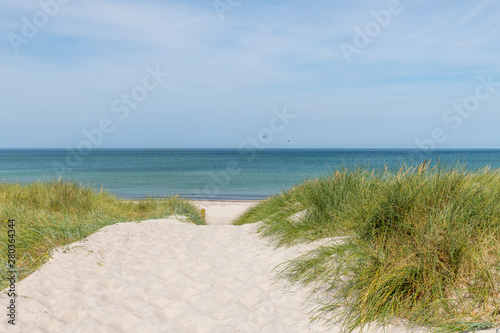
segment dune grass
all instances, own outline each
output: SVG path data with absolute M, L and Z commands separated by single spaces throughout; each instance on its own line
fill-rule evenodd
M 330 238 L 329 242 L 282 266 L 279 276 L 292 282 L 310 286 L 321 300 L 315 316 L 335 321 L 348 331 L 361 328 L 401 324 L 424 326 L 434 331 L 447 332 L 471 331 L 500 326 L 500 172 L 492 169 L 470 170 L 463 163 L 450 166 L 436 165 L 432 168 L 425 164 L 415 167 L 403 166 L 400 170 L 371 171 L 360 169 L 345 169 L 330 176 L 307 181 L 275 196 L 246 212 L 235 224 L 263 221 L 258 231 L 278 246 L 286 246 Z
M 16 267 L 20 279 L 24 278 L 38 268 L 48 260 L 52 249 L 80 240 L 94 233 L 102 227 L 120 222 L 145 220 L 150 219 L 163 218 L 173 215 L 186 215 L 190 221 L 197 224 L 205 224 L 197 209 L 187 201 L 177 197 L 159 199 L 149 198 L 136 202 L 119 200 L 102 189 L 98 191 L 72 182 L 60 181 L 39 182 L 23 185 L 16 183 L 8 183 L 0 184 L 0 242 L 2 250 L 0 252 L 0 288 L 5 288 L 7 284 L 7 239 L 8 219 L 15 219 L 16 245 L 17 258 Z

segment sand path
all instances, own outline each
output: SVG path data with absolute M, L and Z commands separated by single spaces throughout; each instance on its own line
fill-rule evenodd
M 228 225 L 197 226 L 171 218 L 139 222 L 121 223 L 106 227 L 83 241 L 74 243 L 65 249 L 58 249 L 49 262 L 17 285 L 18 293 L 16 327 L 11 327 L 5 319 L 0 326 L 0 332 L 246 332 L 324 332 L 332 330 L 317 323 L 309 323 L 309 312 L 313 306 L 305 301 L 305 292 L 287 289 L 281 281 L 274 283 L 274 267 L 297 253 L 297 249 L 275 250 L 269 246 L 254 233 L 255 225 L 236 226 Z M 242 205 L 237 209 L 227 213 L 232 216 L 241 214 Z M 0 304 L 8 304 L 7 295 L 1 294 Z M 213 214 L 213 209 L 207 207 L 207 217 Z M 221 225 L 221 220 L 214 221 Z
M 249 208 L 257 204 L 260 201 L 190 201 L 200 209 L 206 209 L 206 220 L 207 224 L 212 225 L 230 225 L 235 220 Z

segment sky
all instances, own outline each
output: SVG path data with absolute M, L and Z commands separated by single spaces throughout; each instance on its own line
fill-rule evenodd
M 81 150 L 100 148 L 236 148 L 240 147 L 271 148 L 500 148 L 500 2 L 493 0 L 383 0 L 317 0 L 313 1 L 251 0 L 84 0 L 1 0 L 0 8 L 0 148 L 61 148 Z

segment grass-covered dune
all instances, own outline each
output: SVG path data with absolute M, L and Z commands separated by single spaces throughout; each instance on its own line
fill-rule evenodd
M 360 169 L 346 169 L 320 179 L 307 181 L 267 200 L 246 212 L 235 224 L 241 224 L 262 221 L 259 230 L 262 236 L 267 237 L 279 247 L 331 238 L 329 242 L 302 256 L 283 265 L 279 275 L 293 282 L 311 286 L 322 299 L 316 315 L 331 319 L 343 325 L 349 331 L 369 325 L 406 324 L 424 326 L 436 331 L 471 331 L 500 326 L 500 172 L 492 169 L 470 170 L 464 165 L 430 167 L 426 164 L 415 167 L 404 166 L 398 171 L 387 170 L 379 172 Z
M 43 264 L 49 259 L 51 250 L 56 247 L 64 246 L 93 234 L 102 227 L 120 222 L 162 218 L 174 215 L 184 215 L 192 222 L 198 224 L 205 224 L 197 209 L 187 201 L 176 197 L 161 199 L 150 198 L 136 202 L 120 200 L 103 190 L 98 191 L 72 182 L 62 181 L 53 181 L 49 182 L 36 182 L 25 185 L 14 183 L 0 183 L 0 288 L 4 289 L 7 285 L 8 260 L 8 219 L 15 219 L 15 241 L 17 258 L 16 267 L 20 279 L 24 278 Z

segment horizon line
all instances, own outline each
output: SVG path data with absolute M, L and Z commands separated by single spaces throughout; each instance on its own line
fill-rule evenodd
M 287 148 L 283 147 L 267 148 L 248 148 L 226 147 L 169 147 L 111 147 L 109 148 L 94 148 L 90 150 L 85 150 L 85 153 L 97 150 L 183 150 L 216 150 L 214 149 L 223 150 L 255 150 L 259 151 L 268 150 L 282 150 L 286 149 L 290 150 L 297 149 L 339 149 L 337 150 L 354 149 L 360 150 L 367 149 L 389 149 L 412 150 L 424 150 L 435 151 L 447 149 L 451 149 L 455 150 L 460 149 L 487 149 L 500 150 L 500 147 L 444 147 L 424 149 L 417 147 L 299 147 Z M 0 148 L 0 150 L 57 150 L 78 151 L 78 149 L 68 148 L 52 147 L 36 148 L 32 147 L 26 148 L 21 148 L 18 147 L 14 148 Z

